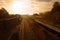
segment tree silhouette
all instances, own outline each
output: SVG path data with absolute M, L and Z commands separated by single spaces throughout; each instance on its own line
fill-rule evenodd
M 0 10 L 0 18 L 5 18 L 9 16 L 8 12 L 3 8 L 1 9 Z
M 59 2 L 55 2 L 51 11 L 51 13 L 60 12 L 60 3 Z

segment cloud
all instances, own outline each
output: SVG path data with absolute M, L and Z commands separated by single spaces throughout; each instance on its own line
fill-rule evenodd
M 9 5 L 13 0 L 0 0 L 0 7 L 5 7 Z

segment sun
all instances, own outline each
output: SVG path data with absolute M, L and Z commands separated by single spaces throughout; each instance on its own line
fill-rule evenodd
M 26 15 L 31 15 L 32 13 L 30 9 L 32 8 L 28 5 L 30 4 L 28 4 L 24 1 L 19 2 L 21 1 L 13 1 L 9 7 L 9 10 L 10 14 L 17 14 Z M 30 13 L 31 14 L 29 14 L 29 13 Z

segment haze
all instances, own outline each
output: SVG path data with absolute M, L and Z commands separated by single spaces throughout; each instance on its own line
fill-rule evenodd
M 48 0 L 50 1 L 46 0 L 0 0 L 0 8 L 3 7 L 11 14 L 19 14 L 24 15 L 22 14 L 27 15 L 32 15 L 34 13 L 38 13 L 48 11 L 50 11 L 54 2 L 56 1 L 60 1 L 58 0 Z

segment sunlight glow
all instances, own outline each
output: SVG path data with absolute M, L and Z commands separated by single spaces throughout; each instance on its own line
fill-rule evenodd
M 41 2 L 37 0 L 0 0 L 0 8 L 2 8 L 2 7 L 6 9 L 9 13 L 10 14 L 16 14 L 27 15 L 31 15 L 35 13 L 45 12 L 46 11 L 50 11 L 52 8 L 52 6 L 55 0 L 53 2 L 53 0 L 50 2 Z
M 21 1 L 13 1 L 13 2 L 9 7 L 10 14 L 16 14 L 27 15 L 32 15 L 32 13 L 30 9 L 32 8 L 24 1 L 19 2 Z

